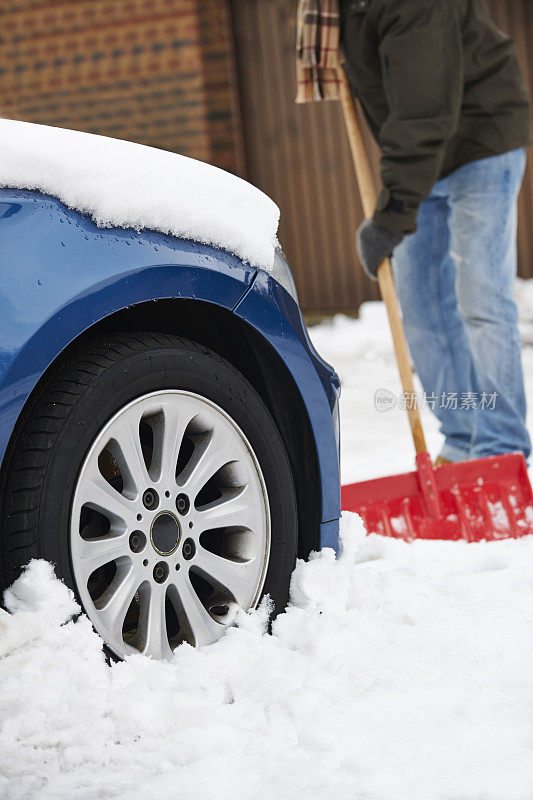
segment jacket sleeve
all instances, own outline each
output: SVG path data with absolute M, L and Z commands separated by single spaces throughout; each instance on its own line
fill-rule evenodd
M 389 110 L 388 116 L 380 131 L 382 189 L 379 194 L 374 219 L 381 226 L 407 233 L 415 231 L 419 204 L 428 196 L 441 171 L 447 142 L 456 130 L 461 109 L 463 86 L 463 53 L 460 29 L 453 3 L 448 0 L 371 0 L 371 12 L 379 46 L 382 74 Z

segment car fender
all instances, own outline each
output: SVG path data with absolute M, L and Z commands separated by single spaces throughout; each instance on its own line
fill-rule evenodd
M 334 370 L 319 356 L 310 340 L 298 305 L 283 287 L 266 272 L 259 270 L 250 287 L 236 307 L 234 313 L 250 325 L 266 339 L 287 367 L 299 391 L 307 412 L 316 445 L 316 452 L 320 476 L 322 507 L 321 545 L 338 548 L 338 519 L 340 515 L 340 487 L 338 437 L 338 400 L 340 393 L 340 381 Z

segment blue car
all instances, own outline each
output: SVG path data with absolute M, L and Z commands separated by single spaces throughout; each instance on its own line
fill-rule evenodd
M 238 608 L 251 609 L 268 593 L 276 613 L 285 608 L 295 559 L 327 545 L 337 550 L 340 509 L 338 408 L 339 380 L 313 348 L 302 319 L 289 267 L 278 248 L 272 272 L 253 267 L 223 249 L 150 230 L 98 227 L 88 215 L 68 207 L 55 197 L 36 190 L 0 188 L 0 589 L 8 587 L 32 558 L 46 558 L 72 590 L 111 654 L 119 659 L 135 652 L 166 660 L 183 640 L 199 647 L 214 642 L 235 619 Z

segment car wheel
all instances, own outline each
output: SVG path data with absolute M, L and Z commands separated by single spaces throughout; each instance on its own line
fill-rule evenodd
M 172 650 L 184 640 L 196 646 L 214 643 L 234 621 L 238 609 L 254 608 L 265 593 L 270 595 L 276 613 L 285 607 L 297 548 L 297 510 L 291 469 L 280 434 L 267 408 L 252 386 L 230 363 L 205 347 L 173 335 L 134 333 L 94 340 L 63 360 L 37 390 L 12 439 L 2 484 L 1 531 L 3 582 L 7 587 L 31 558 L 44 558 L 55 564 L 56 573 L 72 590 L 113 655 L 120 657 L 139 651 L 155 658 L 171 658 Z

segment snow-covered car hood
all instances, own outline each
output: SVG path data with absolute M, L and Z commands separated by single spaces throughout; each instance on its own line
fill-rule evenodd
M 177 154 L 126 141 L 82 132 L 0 118 L 0 186 L 37 190 L 58 198 L 68 206 L 88 215 L 100 226 L 153 230 L 219 247 L 235 254 L 253 266 L 270 270 L 273 264 L 280 210 L 269 197 L 247 182 L 229 173 L 205 163 Z

